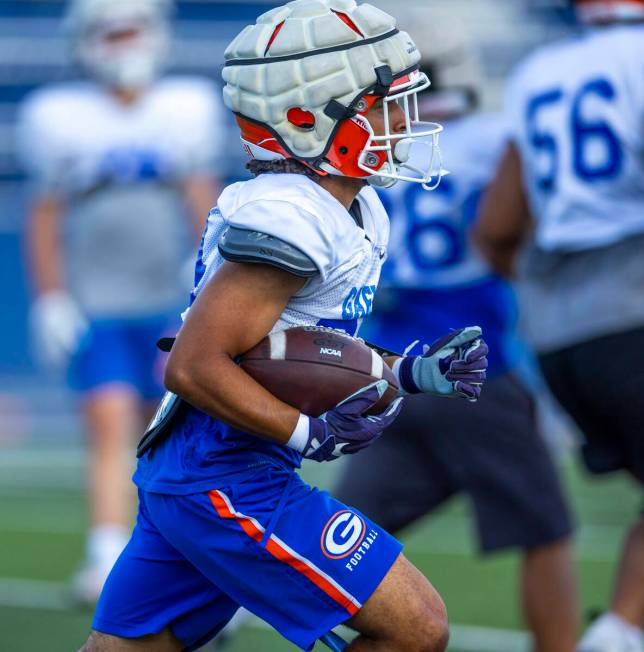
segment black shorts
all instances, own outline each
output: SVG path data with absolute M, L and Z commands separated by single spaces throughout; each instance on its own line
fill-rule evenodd
M 638 329 L 592 340 L 548 354 L 540 356 L 539 361 L 546 380 L 554 396 L 575 421 L 581 430 L 585 440 L 582 450 L 584 460 L 590 472 L 603 473 L 623 469 L 629 471 L 640 483 L 644 484 L 644 329 Z
M 571 520 L 552 459 L 536 427 L 533 400 L 524 387 L 510 374 L 487 381 L 478 403 L 425 395 L 407 398 L 401 414 L 383 437 L 358 455 L 350 457 L 335 493 L 340 500 L 356 507 L 385 528 L 394 533 L 431 511 L 453 495 L 463 492 L 469 495 L 474 506 L 481 550 L 488 551 L 514 547 L 529 549 L 552 543 L 568 536 L 572 530 Z

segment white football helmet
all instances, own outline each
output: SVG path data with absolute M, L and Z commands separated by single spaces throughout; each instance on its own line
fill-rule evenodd
M 438 184 L 441 174 L 438 134 L 443 129 L 437 123 L 420 123 L 417 94 L 430 85 L 429 78 L 419 70 L 420 53 L 408 34 L 398 30 L 394 19 L 386 13 L 368 4 L 357 5 L 354 0 L 296 0 L 259 16 L 255 25 L 247 26 L 226 49 L 224 102 L 236 115 L 245 149 L 250 156 L 263 160 L 290 158 L 299 160 L 321 175 L 331 174 L 362 178 L 376 185 L 389 186 L 399 180 L 420 183 L 428 189 Z M 378 98 L 383 99 L 385 134 L 376 135 L 366 115 Z M 389 108 L 396 101 L 405 112 L 405 132 L 397 133 L 390 131 Z M 410 151 L 415 145 L 428 148 L 423 167 L 409 165 Z
M 70 0 L 65 25 L 71 39 L 74 58 L 88 74 L 107 85 L 123 89 L 136 89 L 146 86 L 156 78 L 160 72 L 169 46 L 169 18 L 171 3 L 167 0 Z M 126 34 L 126 38 L 118 37 Z
M 576 13 L 580 21 L 587 24 L 606 23 L 625 21 L 640 21 L 644 20 L 644 0 L 574 0 Z

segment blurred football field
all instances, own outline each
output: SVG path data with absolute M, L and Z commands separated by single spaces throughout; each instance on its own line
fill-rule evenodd
M 86 524 L 82 485 L 84 457 L 78 449 L 24 450 L 0 449 L 0 652 L 67 652 L 77 649 L 84 640 L 91 621 L 91 612 L 68 608 L 65 583 L 75 569 L 83 554 L 83 534 Z M 406 554 L 432 581 L 446 601 L 453 626 L 451 652 L 524 652 L 528 649 L 515 598 L 517 554 L 500 554 L 484 559 L 477 557 L 470 533 L 472 523 L 466 502 L 457 500 L 405 533 Z M 615 557 L 627 526 L 640 507 L 641 495 L 624 476 L 591 481 L 570 461 L 563 468 L 579 524 L 576 550 L 585 610 L 604 607 L 608 602 Z M 285 652 L 296 649 L 258 621 L 244 627 L 225 652 Z M 329 487 L 335 465 L 308 465 L 303 474 L 318 486 Z

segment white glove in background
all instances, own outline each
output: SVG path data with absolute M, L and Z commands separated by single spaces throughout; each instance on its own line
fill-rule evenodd
M 66 292 L 61 289 L 43 294 L 34 301 L 31 311 L 31 326 L 34 339 L 36 352 L 41 363 L 51 368 L 59 369 L 66 365 L 70 356 L 76 349 L 80 339 L 86 331 L 88 326 L 87 319 L 73 298 Z

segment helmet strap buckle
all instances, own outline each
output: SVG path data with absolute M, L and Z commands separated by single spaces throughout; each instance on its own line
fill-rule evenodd
M 394 80 L 391 68 L 387 65 L 382 65 L 374 69 L 377 81 L 373 88 L 373 94 L 384 98 L 389 92 Z
M 351 118 L 355 116 L 357 112 L 354 108 L 345 106 L 341 103 L 332 98 L 324 109 L 324 114 L 330 118 L 339 122 L 342 120 Z

